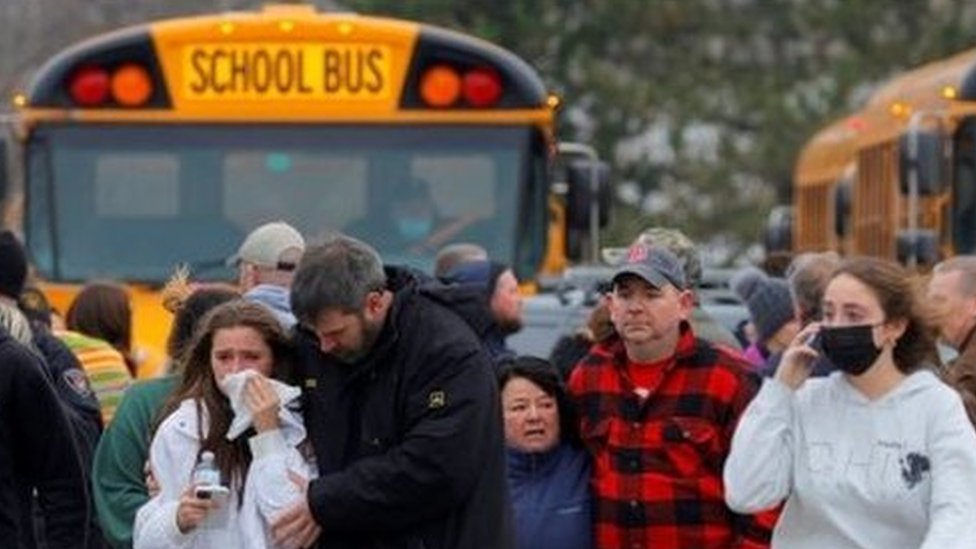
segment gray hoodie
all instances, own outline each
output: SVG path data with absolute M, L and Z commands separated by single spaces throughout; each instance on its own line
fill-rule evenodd
M 296 323 L 296 319 L 291 310 L 290 301 L 290 290 L 281 286 L 266 284 L 261 284 L 254 287 L 243 295 L 244 298 L 250 301 L 261 304 L 269 308 L 286 331 L 290 330 Z
M 871 401 L 851 385 L 845 375 L 838 371 L 825 378 L 810 378 L 795 393 L 777 379 L 767 379 L 739 422 L 724 472 L 727 505 L 737 512 L 750 513 L 773 507 L 785 499 L 786 504 L 773 535 L 772 547 L 797 549 L 828 548 L 910 548 L 935 549 L 972 548 L 976 537 L 976 433 L 969 422 L 959 396 L 927 369 L 910 374 L 886 395 Z

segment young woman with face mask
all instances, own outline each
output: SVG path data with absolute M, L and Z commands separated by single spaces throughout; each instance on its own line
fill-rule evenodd
M 958 395 L 938 379 L 932 370 L 936 360 L 934 326 L 928 321 L 911 274 L 896 264 L 873 258 L 853 258 L 842 264 L 827 286 L 823 301 L 823 321 L 804 328 L 787 348 L 775 378 L 766 381 L 738 424 L 724 471 L 725 497 L 730 508 L 747 514 L 786 503 L 773 535 L 772 548 L 907 548 L 944 549 L 971 547 L 976 537 L 976 438 Z M 838 370 L 825 378 L 809 378 L 812 362 L 823 353 Z
M 269 523 L 274 514 L 297 501 L 300 486 L 313 472 L 299 448 L 306 435 L 300 416 L 285 407 L 280 395 L 288 390 L 270 378 L 286 378 L 292 350 L 279 322 L 265 306 L 239 299 L 219 305 L 204 317 L 184 355 L 185 369 L 180 385 L 164 407 L 150 447 L 149 471 L 159 490 L 136 514 L 133 545 L 137 549 L 227 547 L 261 548 L 273 546 Z M 201 490 L 193 472 L 208 453 L 219 474 L 221 490 Z M 248 418 L 250 427 L 237 437 L 233 431 L 237 415 Z

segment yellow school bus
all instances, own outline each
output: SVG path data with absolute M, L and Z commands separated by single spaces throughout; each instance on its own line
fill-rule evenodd
M 885 257 L 924 267 L 943 257 L 961 253 L 976 253 L 976 50 L 970 50 L 898 75 L 878 90 L 862 110 L 834 123 L 815 135 L 799 155 L 793 182 L 793 248 L 798 251 L 835 250 L 844 253 Z
M 479 242 L 495 258 L 512 264 L 524 280 L 566 264 L 563 241 L 565 215 L 550 189 L 549 165 L 554 155 L 554 114 L 558 101 L 548 94 L 538 73 L 514 54 L 476 38 L 418 23 L 341 13 L 322 13 L 307 5 L 269 5 L 258 11 L 175 19 L 133 27 L 95 37 L 60 53 L 40 67 L 26 91 L 16 97 L 7 154 L 12 161 L 5 182 L 4 221 L 24 235 L 35 270 L 62 313 L 80 283 L 96 278 L 128 282 L 135 301 L 135 338 L 151 353 L 138 372 L 142 378 L 159 374 L 169 321 L 156 292 L 178 264 L 188 264 L 195 279 L 234 280 L 234 271 L 225 262 L 250 230 L 266 221 L 286 220 L 311 239 L 330 231 L 344 231 L 375 245 L 387 261 L 428 268 L 440 246 L 455 241 Z

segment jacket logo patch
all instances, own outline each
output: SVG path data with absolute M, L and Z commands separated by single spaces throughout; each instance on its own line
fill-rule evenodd
M 305 388 L 311 389 L 315 389 L 317 386 L 317 379 L 315 378 L 309 378 L 305 379 L 304 384 Z
M 76 369 L 70 369 L 63 372 L 62 377 L 67 386 L 69 387 L 78 394 L 84 397 L 92 396 L 93 393 L 86 375 L 83 371 Z
M 436 390 L 429 393 L 428 398 L 428 409 L 433 410 L 444 408 L 446 405 L 446 393 L 441 390 Z

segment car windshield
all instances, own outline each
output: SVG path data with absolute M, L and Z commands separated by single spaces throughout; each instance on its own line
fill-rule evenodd
M 456 127 L 412 128 L 381 126 L 250 126 L 191 127 L 131 126 L 52 126 L 40 129 L 29 144 L 27 234 L 32 256 L 40 272 L 51 280 L 74 281 L 102 278 L 151 282 L 165 281 L 178 263 L 188 263 L 199 278 L 229 278 L 233 271 L 224 263 L 251 229 L 268 221 L 285 220 L 311 240 L 337 230 L 360 238 L 377 247 L 385 261 L 429 269 L 438 248 L 448 242 L 467 241 L 485 245 L 490 255 L 513 263 L 523 254 L 517 248 L 522 184 L 533 172 L 526 163 L 532 131 L 523 127 Z

